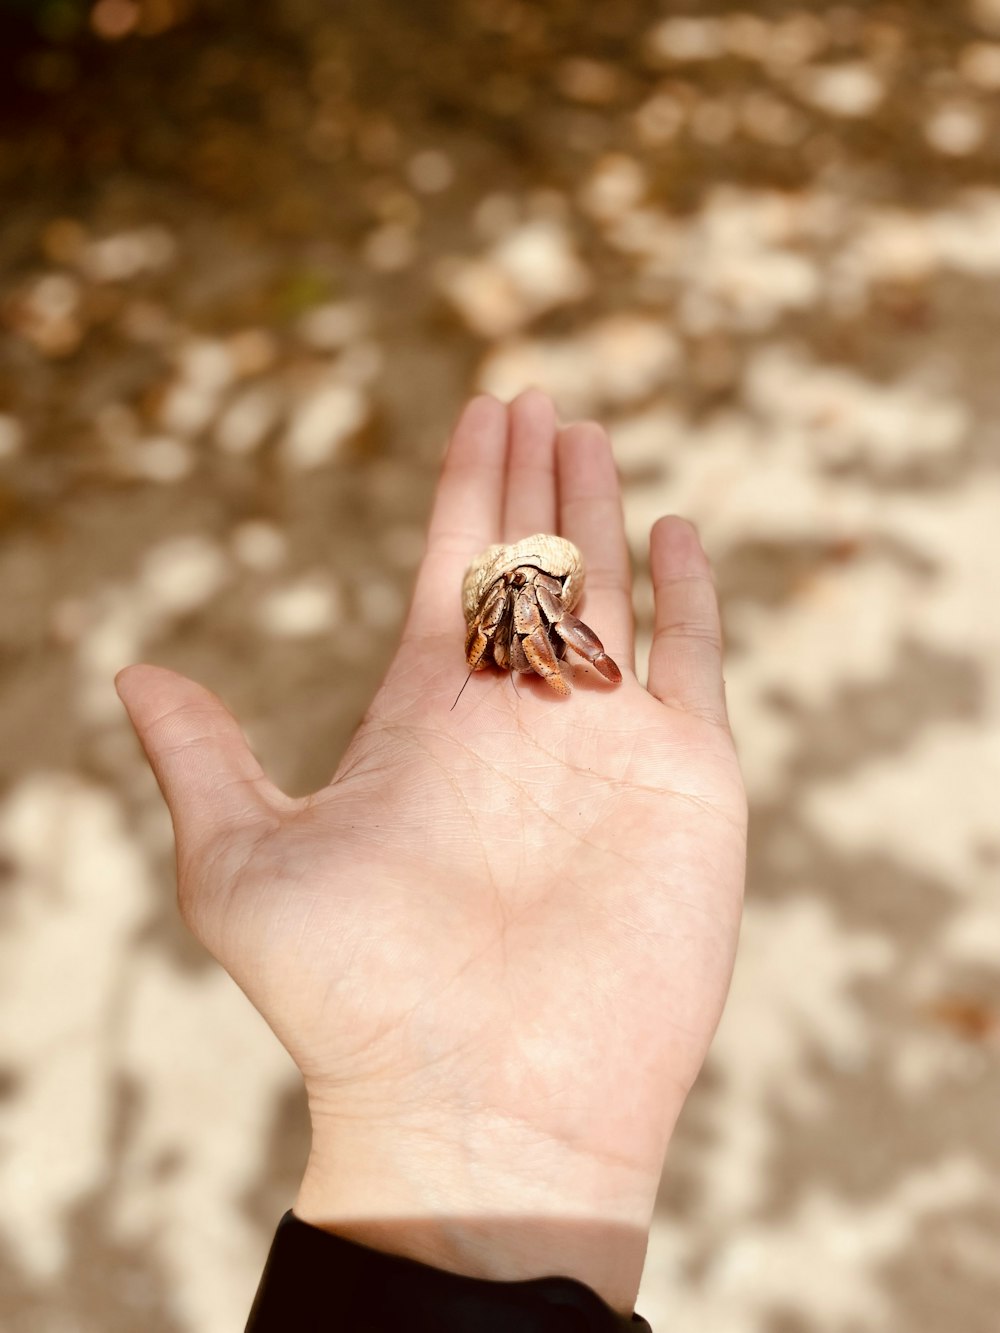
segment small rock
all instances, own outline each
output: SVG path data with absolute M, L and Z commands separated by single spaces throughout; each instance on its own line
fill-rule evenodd
M 320 467 L 331 461 L 366 422 L 370 414 L 370 403 L 365 394 L 353 384 L 333 383 L 317 389 L 301 402 L 294 414 L 282 444 L 283 457 L 292 468 L 303 470 Z
M 802 140 L 808 128 L 806 117 L 799 113 L 786 102 L 766 91 L 755 91 L 748 94 L 741 102 L 739 112 L 741 127 L 750 137 L 762 142 L 782 147 L 790 147 Z
M 251 328 L 236 333 L 229 338 L 226 345 L 235 375 L 240 378 L 245 378 L 258 375 L 272 367 L 277 360 L 278 350 L 276 342 L 272 334 L 265 329 Z
M 163 484 L 171 484 L 182 480 L 190 474 L 194 466 L 194 456 L 190 446 L 184 442 L 168 436 L 159 436 L 139 441 L 132 450 L 129 469 L 136 475 Z
M 878 280 L 914 284 L 927 280 L 938 266 L 939 262 L 932 231 L 925 217 L 903 210 L 887 211 L 873 216 L 869 225 L 860 231 L 857 250 L 865 276 Z
M 664 406 L 655 406 L 639 414 L 618 420 L 615 424 L 613 434 L 614 452 L 617 463 L 626 479 L 631 475 L 662 475 L 669 460 L 676 454 L 684 439 L 683 421 L 673 412 Z
M 232 549 L 237 560 L 245 567 L 259 573 L 271 573 L 281 567 L 288 558 L 288 543 L 286 535 L 274 524 L 261 520 L 246 520 L 234 529 L 231 539 Z
M 871 114 L 881 103 L 884 93 L 883 85 L 875 71 L 867 64 L 861 61 L 810 67 L 802 71 L 795 84 L 799 95 L 819 109 L 831 115 L 847 118 L 859 118 Z
M 1000 34 L 1000 0 L 971 0 L 970 4 L 971 16 L 976 23 L 990 34 Z
M 80 269 L 91 281 L 102 283 L 126 282 L 147 271 L 155 271 L 168 266 L 176 254 L 176 244 L 172 235 L 162 227 L 150 226 L 92 240 L 84 246 L 79 258 Z
M 65 273 L 49 273 L 37 279 L 14 297 L 10 304 L 8 318 L 13 329 L 46 357 L 58 358 L 72 354 L 80 344 L 84 331 L 80 308 L 81 302 L 80 283 Z
M 283 407 L 281 394 L 273 385 L 260 383 L 247 387 L 237 394 L 224 410 L 215 428 L 215 444 L 223 452 L 236 456 L 246 456 L 260 447 L 278 423 Z
M 225 553 L 214 543 L 200 536 L 192 535 L 172 538 L 158 544 L 147 552 L 141 567 L 139 583 L 143 598 L 150 611 L 169 617 L 187 614 L 201 607 L 219 592 L 229 577 L 230 565 Z
M 939 210 L 931 216 L 930 225 L 936 249 L 943 263 L 960 272 L 981 275 L 992 275 L 1000 273 L 1000 191 L 983 189 L 969 192 L 955 207 Z
M 605 106 L 615 101 L 620 89 L 620 73 L 618 67 L 612 63 L 585 57 L 568 57 L 557 64 L 555 76 L 556 85 L 561 94 L 570 100 L 591 106 Z
M 1000 43 L 978 42 L 966 46 L 960 54 L 958 65 L 959 72 L 963 79 L 982 90 L 992 92 L 1000 90 Z
M 598 415 L 602 410 L 643 399 L 675 373 L 680 357 L 679 343 L 662 320 L 623 313 L 597 322 L 573 337 L 562 339 L 519 339 L 501 345 L 485 361 L 478 376 L 480 387 L 508 400 L 528 384 L 535 384 L 551 393 L 563 414 L 570 416 Z
M 646 148 L 655 148 L 671 142 L 677 135 L 684 123 L 686 112 L 683 103 L 671 92 L 662 90 L 656 92 L 637 109 L 634 116 L 634 125 L 639 142 Z
M 24 444 L 25 432 L 22 423 L 16 418 L 8 414 L 0 413 L 0 462 L 14 457 L 20 452 Z
M 365 303 L 358 301 L 344 301 L 317 306 L 302 315 L 296 326 L 298 335 L 307 345 L 319 351 L 328 352 L 338 351 L 363 338 L 367 333 L 370 323 L 370 310 Z
M 417 254 L 417 242 L 411 227 L 398 223 L 387 223 L 370 234 L 363 246 L 362 255 L 368 266 L 378 272 L 391 273 L 402 271 L 413 263 Z
M 443 267 L 438 278 L 444 291 L 468 326 L 476 333 L 490 339 L 513 331 L 546 310 L 581 299 L 591 288 L 591 275 L 576 254 L 567 227 L 553 218 L 541 218 L 530 221 L 502 237 L 484 259 L 456 261 Z
M 258 622 L 266 633 L 279 638 L 306 638 L 328 633 L 336 626 L 340 617 L 339 599 L 335 588 L 323 574 L 312 574 L 266 595 L 259 607 Z
M 181 347 L 177 358 L 180 377 L 185 382 L 211 392 L 221 391 L 231 384 L 235 376 L 235 367 L 232 346 L 223 340 L 205 338 L 194 340 Z
M 410 160 L 407 166 L 407 174 L 411 184 L 420 193 L 433 194 L 442 192 L 450 187 L 455 177 L 454 167 L 448 155 L 441 150 L 427 149 L 416 153 Z
M 133 0 L 98 0 L 90 14 L 90 24 L 96 36 L 107 41 L 118 41 L 130 34 L 137 26 L 141 17 L 140 6 Z
M 600 159 L 581 188 L 580 205 L 590 216 L 603 221 L 617 219 L 640 203 L 649 187 L 644 167 L 634 158 L 617 153 L 606 155 Z
M 966 102 L 956 102 L 938 108 L 930 116 L 924 126 L 925 137 L 932 148 L 949 156 L 965 156 L 975 152 L 982 146 L 985 138 L 986 128 L 981 111 L 973 104 Z
M 182 346 L 177 355 L 178 375 L 164 396 L 160 409 L 160 423 L 169 434 L 192 437 L 204 430 L 215 416 L 222 396 L 235 377 L 235 364 L 230 347 L 222 340 L 200 339 Z
M 715 59 L 724 52 L 723 34 L 724 30 L 722 23 L 717 18 L 673 17 L 661 22 L 647 34 L 647 46 L 651 55 L 657 62 L 694 62 Z
M 480 336 L 489 339 L 498 337 L 519 327 L 527 317 L 525 307 L 508 275 L 498 266 L 486 260 L 470 260 L 451 263 L 447 262 L 439 269 L 440 286 L 469 329 Z
M 218 407 L 218 395 L 199 386 L 182 381 L 171 386 L 164 395 L 159 409 L 159 423 L 168 432 L 187 437 L 194 437 L 207 427 L 213 418 Z
M 623 313 L 598 322 L 587 331 L 585 341 L 587 355 L 605 401 L 612 404 L 629 402 L 643 398 L 677 370 L 680 359 L 680 349 L 677 339 L 662 320 Z
M 121 719 L 121 706 L 113 686 L 113 679 L 118 670 L 142 658 L 144 645 L 157 626 L 158 614 L 143 593 L 117 586 L 102 589 L 86 610 L 78 615 L 70 614 L 66 628 L 75 635 L 75 655 L 78 679 L 76 705 L 80 714 L 89 723 L 102 724 Z

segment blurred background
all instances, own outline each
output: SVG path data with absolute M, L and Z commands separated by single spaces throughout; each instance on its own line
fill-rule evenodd
M 643 644 L 650 630 L 647 529 L 666 510 L 695 519 L 716 566 L 724 605 L 731 712 L 753 803 L 749 901 L 733 999 L 668 1161 L 639 1307 L 660 1333 L 995 1333 L 1000 1326 L 1000 617 L 996 611 L 1000 506 L 1000 3 L 682 4 L 638 0 L 4 0 L 0 13 L 0 1316 L 9 1333 L 215 1333 L 242 1327 L 275 1223 L 293 1198 L 308 1139 L 297 1076 L 261 1020 L 175 918 L 170 826 L 111 686 L 116 669 L 138 659 L 170 665 L 212 686 L 238 714 L 271 776 L 296 795 L 327 780 L 389 657 L 408 595 L 443 440 L 465 395 L 545 386 L 567 418 L 594 414 L 609 423 L 623 476 Z

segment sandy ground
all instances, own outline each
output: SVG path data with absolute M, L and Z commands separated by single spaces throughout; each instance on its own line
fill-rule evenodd
M 694 18 L 642 0 L 258 5 L 102 0 L 101 4 L 28 4 L 1 8 L 0 215 L 0 768 L 0 1312 L 9 1333 L 212 1333 L 242 1326 L 274 1224 L 293 1197 L 308 1132 L 295 1072 L 259 1018 L 175 919 L 169 824 L 111 687 L 115 669 L 138 658 L 168 664 L 209 684 L 236 710 L 272 777 L 296 794 L 327 779 L 391 651 L 417 558 L 438 456 L 459 401 L 478 385 L 507 397 L 531 382 L 552 390 L 565 416 L 598 415 L 610 424 L 623 476 L 643 641 L 649 633 L 648 527 L 667 510 L 696 519 L 718 570 L 728 642 L 730 708 L 753 802 L 749 896 L 740 961 L 726 1018 L 669 1158 L 639 1307 L 660 1333 L 991 1333 L 1000 1327 L 1000 832 L 1000 622 L 996 608 L 1000 511 L 1000 4 L 698 7 Z

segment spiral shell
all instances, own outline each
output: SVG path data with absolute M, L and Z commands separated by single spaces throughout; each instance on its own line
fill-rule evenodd
M 485 595 L 493 584 L 505 574 L 521 566 L 531 566 L 560 579 L 566 579 L 562 600 L 567 611 L 572 611 L 578 602 L 583 590 L 585 571 L 582 554 L 574 544 L 564 538 L 548 534 L 538 534 L 512 544 L 498 544 L 490 546 L 475 558 L 465 573 L 462 591 L 462 605 L 467 624 L 472 625 Z

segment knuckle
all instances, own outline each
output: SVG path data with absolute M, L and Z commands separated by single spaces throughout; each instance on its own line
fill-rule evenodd
M 674 620 L 657 624 L 654 630 L 653 639 L 654 643 L 667 639 L 680 640 L 703 644 L 720 655 L 722 650 L 721 635 L 716 628 L 703 622 L 694 620 Z

